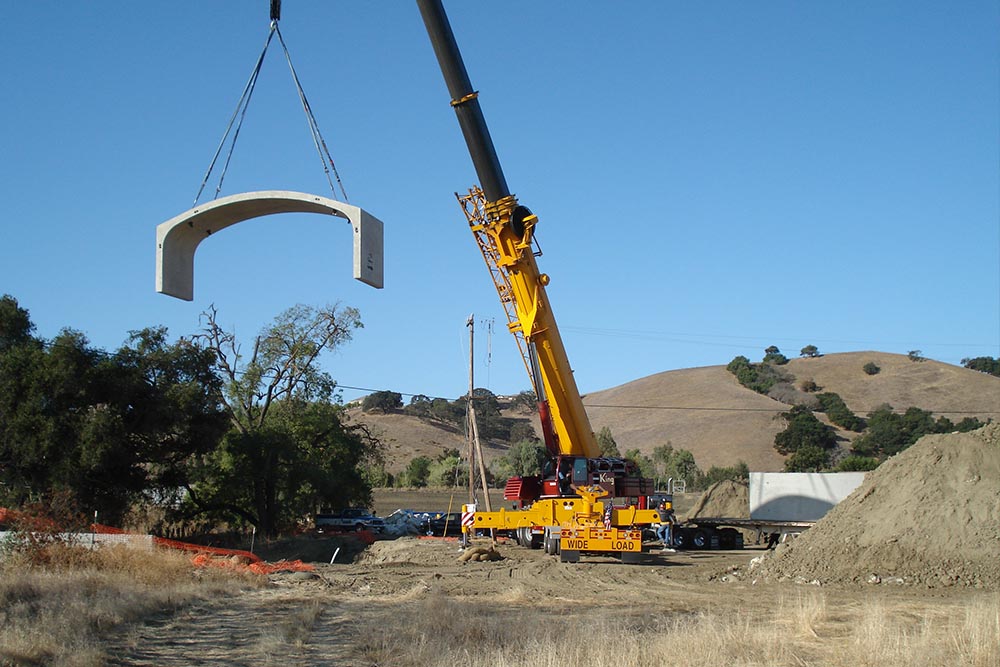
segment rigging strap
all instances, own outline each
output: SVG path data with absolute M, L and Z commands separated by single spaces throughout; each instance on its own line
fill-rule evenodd
M 332 192 L 336 195 L 336 189 L 331 178 L 331 170 L 342 195 L 344 203 L 350 203 L 340 177 L 326 144 L 320 132 L 318 124 L 309 104 L 294 67 L 286 44 L 280 31 L 274 22 L 274 27 L 282 47 L 304 111 L 306 115 L 313 141 Z
M 199 200 L 221 154 L 228 141 L 229 147 L 214 195 L 213 200 L 219 196 L 252 95 L 265 57 L 273 36 L 277 33 L 301 103 L 307 119 L 311 136 L 319 157 L 331 191 L 337 196 L 337 185 L 344 203 L 349 203 L 343 184 L 311 108 L 291 60 L 289 51 L 278 26 L 280 15 L 280 0 L 271 0 L 271 22 L 267 38 L 237 105 L 230 119 L 224 134 L 206 172 L 195 198 L 193 206 L 197 206 Z

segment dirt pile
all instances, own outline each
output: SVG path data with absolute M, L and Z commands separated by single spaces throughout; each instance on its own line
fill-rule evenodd
M 973 432 L 926 436 L 867 475 L 863 484 L 800 537 L 780 546 L 751 567 L 751 576 L 762 579 L 818 581 L 822 583 L 906 583 L 932 587 L 955 586 L 1000 589 L 1000 452 L 1000 424 L 992 424 Z
M 691 519 L 699 517 L 728 518 L 749 518 L 749 497 L 748 482 L 744 480 L 724 480 L 709 487 L 702 495 L 684 518 Z
M 461 553 L 457 540 L 447 540 L 436 538 L 422 538 L 407 536 L 392 540 L 377 541 L 362 553 L 354 562 L 360 565 L 367 566 L 402 565 L 451 565 Z

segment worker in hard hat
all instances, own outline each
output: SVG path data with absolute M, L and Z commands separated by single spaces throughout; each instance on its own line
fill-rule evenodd
M 659 520 L 659 525 L 656 531 L 657 536 L 662 542 L 664 551 L 673 552 L 673 527 L 676 521 L 672 507 L 668 508 L 665 502 L 661 500 L 657 507 L 657 511 Z

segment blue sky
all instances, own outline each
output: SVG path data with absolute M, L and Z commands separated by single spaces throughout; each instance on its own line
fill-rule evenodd
M 758 361 L 772 343 L 791 356 L 810 343 L 824 352 L 921 350 L 928 357 L 955 364 L 965 357 L 1000 356 L 1000 11 L 997 2 L 536 2 L 445 2 L 512 191 L 539 216 L 540 267 L 552 277 L 549 294 L 581 391 L 597 391 L 665 370 L 726 363 L 739 353 Z M 454 398 L 468 388 L 467 316 L 476 317 L 475 384 L 503 394 L 530 386 L 495 293 L 453 194 L 474 185 L 475 176 L 415 2 L 285 0 L 280 28 L 351 201 L 385 222 L 385 290 L 374 290 L 351 279 L 351 238 L 348 223 L 310 215 L 273 216 L 241 223 L 201 244 L 196 258 L 194 302 L 179 301 L 154 292 L 155 225 L 188 209 L 268 33 L 268 2 L 4 2 L 5 38 L 0 43 L 4 103 L 0 107 L 0 195 L 3 199 L 0 292 L 15 296 L 47 339 L 66 326 L 83 331 L 94 345 L 112 351 L 132 330 L 162 323 L 174 337 L 198 331 L 200 313 L 214 303 L 221 322 L 246 341 L 289 305 L 339 303 L 359 308 L 365 326 L 348 346 L 326 357 L 323 365 L 343 386 Z M 280 49 L 271 45 L 221 194 L 268 189 L 298 190 L 331 197 Z M 346 400 L 367 392 L 348 388 Z

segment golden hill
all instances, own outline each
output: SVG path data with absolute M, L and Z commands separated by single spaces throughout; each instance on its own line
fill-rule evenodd
M 609 427 L 621 451 L 635 449 L 650 455 L 654 447 L 669 443 L 676 449 L 690 449 L 701 468 L 732 465 L 741 459 L 754 471 L 781 471 L 784 458 L 773 449 L 774 436 L 786 427 L 779 415 L 791 406 L 742 387 L 724 365 L 662 372 L 583 396 L 594 431 Z M 791 360 L 784 368 L 797 388 L 810 379 L 823 391 L 838 393 L 856 414 L 863 416 L 886 402 L 898 410 L 915 406 L 956 422 L 967 416 L 1000 421 L 1000 378 L 931 360 L 913 361 L 904 355 L 876 352 L 852 352 Z M 434 458 L 446 448 L 465 450 L 466 440 L 461 432 L 400 414 L 365 414 L 354 408 L 351 418 L 368 425 L 387 444 L 388 469 L 400 471 L 412 457 L 423 454 Z M 484 452 L 488 461 L 504 452 L 502 445 L 492 444 Z M 877 375 L 867 375 L 861 368 L 870 361 L 882 369 Z M 841 432 L 845 448 L 856 434 Z

